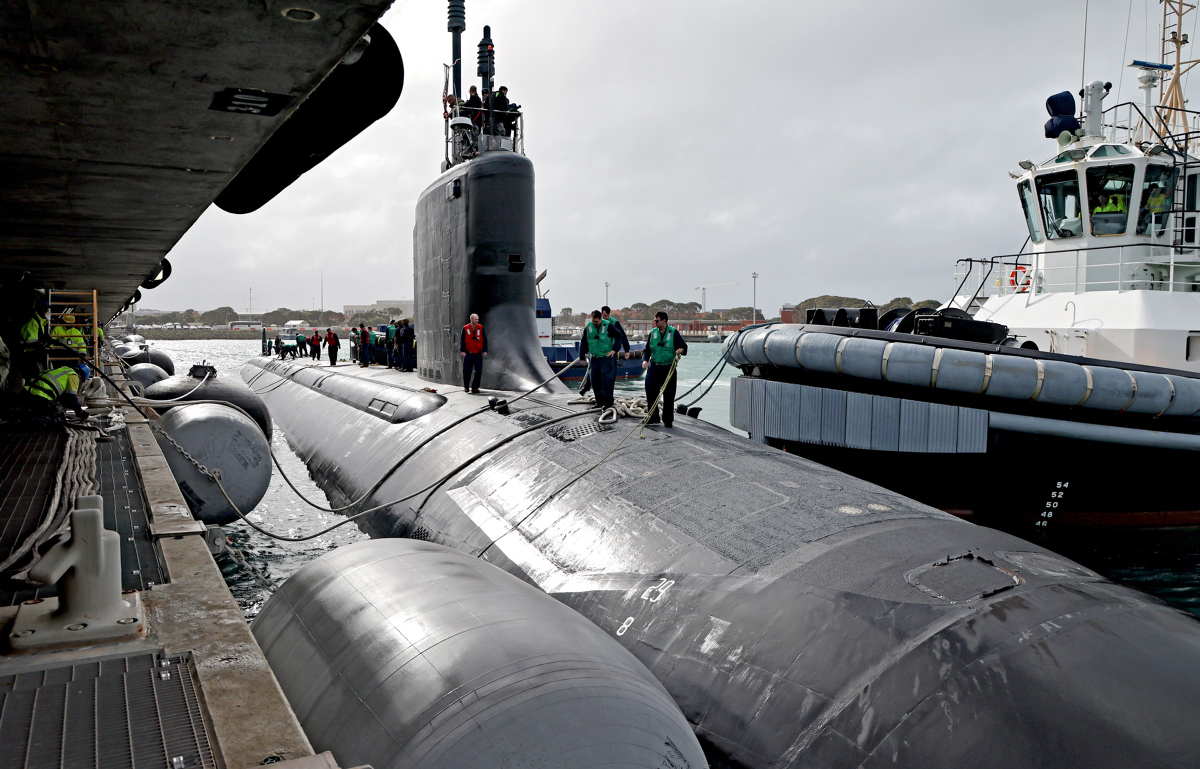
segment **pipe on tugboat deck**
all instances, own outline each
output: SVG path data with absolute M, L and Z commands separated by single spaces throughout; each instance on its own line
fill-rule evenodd
M 1200 451 L 1200 435 L 1187 434 L 1087 423 L 1074 422 L 992 411 L 988 415 L 990 429 L 1081 440 L 1165 449 Z

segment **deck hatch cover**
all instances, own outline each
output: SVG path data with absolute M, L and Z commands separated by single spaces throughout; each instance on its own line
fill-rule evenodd
M 97 660 L 0 676 L 0 767 L 116 769 L 124 767 L 169 767 L 173 769 L 217 769 L 201 713 L 189 653 L 170 655 L 150 652 Z

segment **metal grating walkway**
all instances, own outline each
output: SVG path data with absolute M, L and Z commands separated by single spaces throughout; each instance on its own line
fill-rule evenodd
M 2 425 L 0 429 L 0 562 L 6 560 L 19 545 L 39 526 L 54 490 L 55 479 L 66 441 L 65 429 L 61 427 L 22 425 Z
M 170 769 L 215 769 L 216 764 L 197 698 L 197 688 L 188 655 L 139 654 L 9 675 L 0 675 L 0 769 L 111 769 L 152 767 Z
M 159 550 L 149 533 L 148 512 L 127 430 L 120 430 L 115 435 L 116 441 L 97 444 L 97 478 L 104 501 L 105 527 L 118 532 L 121 537 L 122 577 L 123 589 L 144 591 L 165 581 Z M 54 586 L 39 587 L 5 580 L 0 581 L 0 605 L 10 605 L 34 598 L 44 598 L 57 594 Z M 51 490 L 58 460 L 49 474 Z M 9 461 L 7 457 L 0 461 L 0 468 Z

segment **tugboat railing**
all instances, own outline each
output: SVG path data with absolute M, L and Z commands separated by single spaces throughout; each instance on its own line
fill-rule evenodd
M 1178 280 L 1176 274 L 1177 265 L 1200 267 L 1200 252 L 1193 250 L 1183 252 L 1167 243 L 1140 243 L 1035 252 L 1021 252 L 984 258 L 966 258 L 957 260 L 955 274 L 956 289 L 953 303 L 967 309 L 979 299 L 998 295 L 1101 291 L 1151 290 L 1200 292 L 1200 281 L 1192 278 Z M 990 276 L 998 272 L 998 277 L 989 285 Z M 1143 274 L 1137 274 L 1137 269 L 1145 269 Z

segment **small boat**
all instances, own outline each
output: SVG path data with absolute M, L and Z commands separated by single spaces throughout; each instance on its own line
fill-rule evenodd
M 579 357 L 580 342 L 555 342 L 553 327 L 553 314 L 548 298 L 544 297 L 537 298 L 537 322 L 539 341 L 548 364 L 555 373 L 560 372 Z M 632 355 L 629 359 L 619 358 L 615 378 L 619 380 L 640 379 L 644 374 L 641 354 L 646 342 L 634 342 L 630 335 L 630 346 Z M 563 381 L 582 380 L 586 367 L 580 364 L 572 367 L 559 377 Z

